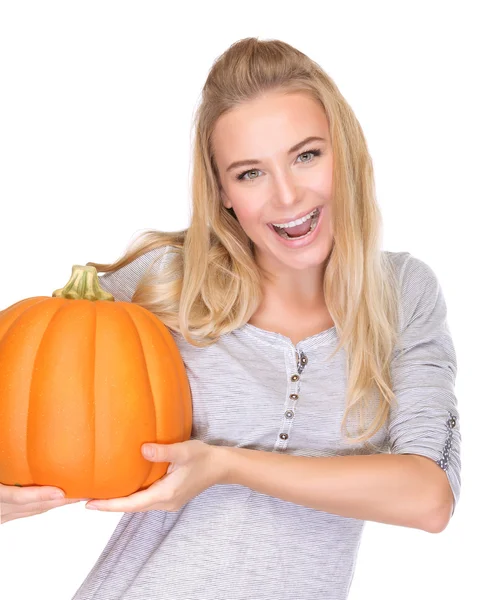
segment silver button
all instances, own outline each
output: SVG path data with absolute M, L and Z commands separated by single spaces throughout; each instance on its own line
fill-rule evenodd
M 283 433 L 281 435 L 280 433 L 280 438 L 284 440 L 288 439 L 289 436 L 287 435 L 289 434 Z

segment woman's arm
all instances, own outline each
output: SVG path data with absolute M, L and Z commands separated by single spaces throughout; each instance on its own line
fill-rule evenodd
M 346 517 L 420 529 L 432 533 L 438 533 L 445 529 L 452 513 L 453 495 L 445 472 L 432 460 L 424 456 L 385 454 L 320 457 L 306 457 L 233 447 L 221 447 L 226 453 L 227 476 L 222 483 L 243 485 L 259 492 L 301 505 Z

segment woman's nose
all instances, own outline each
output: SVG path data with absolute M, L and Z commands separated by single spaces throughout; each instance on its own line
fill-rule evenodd
M 278 204 L 283 204 L 288 206 L 297 202 L 298 198 L 298 191 L 297 184 L 292 173 L 288 171 L 281 171 L 276 173 L 274 180 L 274 195 L 275 199 Z

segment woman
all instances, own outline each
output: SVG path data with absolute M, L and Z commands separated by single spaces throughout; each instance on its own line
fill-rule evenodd
M 176 445 L 150 444 L 157 452 L 150 460 L 171 462 L 167 475 L 148 489 L 127 498 L 92 502 L 102 509 L 125 513 L 74 599 L 265 599 L 340 600 L 348 597 L 365 520 L 442 532 L 454 512 L 460 493 L 460 435 L 455 392 L 456 356 L 446 319 L 446 304 L 433 269 L 409 253 L 380 250 L 381 220 L 375 197 L 372 164 L 359 123 L 331 78 L 312 60 L 286 43 L 248 38 L 235 43 L 215 62 L 206 82 L 196 118 L 191 225 L 183 232 L 148 232 L 114 265 L 89 263 L 98 269 L 102 286 L 119 300 L 137 302 L 158 316 L 172 332 L 188 371 L 193 405 L 192 439 Z M 65 503 L 65 499 L 33 506 L 34 490 L 1 487 L 8 521 Z M 36 488 L 37 500 L 48 489 Z

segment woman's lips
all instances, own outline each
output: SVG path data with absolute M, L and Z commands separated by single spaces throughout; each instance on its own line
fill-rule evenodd
M 304 216 L 309 215 L 313 211 L 317 209 L 319 211 L 319 215 L 320 217 L 320 213 L 323 207 L 321 206 L 317 206 L 312 209 L 296 219 L 291 219 L 288 221 L 283 221 L 283 223 L 287 223 L 304 217 Z M 268 223 L 268 227 L 269 226 L 273 228 L 273 222 Z

